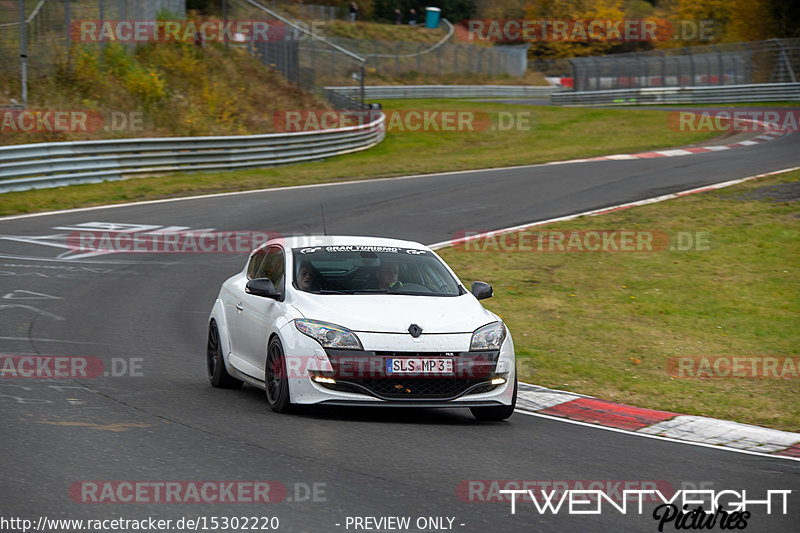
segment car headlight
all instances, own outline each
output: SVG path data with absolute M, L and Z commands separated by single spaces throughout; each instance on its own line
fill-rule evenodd
M 320 343 L 323 347 L 329 348 L 364 350 L 357 336 L 349 330 L 343 327 L 333 324 L 316 320 L 302 319 L 296 319 L 294 322 L 297 329 L 302 333 L 310 337 Z
M 506 330 L 505 326 L 502 322 L 498 321 L 486 325 L 479 328 L 473 333 L 470 345 L 470 350 L 473 351 L 499 350 L 506 336 Z

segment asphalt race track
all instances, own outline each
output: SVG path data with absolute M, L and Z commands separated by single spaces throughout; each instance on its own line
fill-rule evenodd
M 240 194 L 0 220 L 0 345 L 3 355 L 91 356 L 102 359 L 106 375 L 84 380 L 3 379 L 0 383 L 0 517 L 111 519 L 116 518 L 279 517 L 278 531 L 354 532 L 353 517 L 411 516 L 409 531 L 518 532 L 659 531 L 649 503 L 641 516 L 632 505 L 624 515 L 607 504 L 600 515 L 540 514 L 530 502 L 520 502 L 514 515 L 508 502 L 470 501 L 467 480 L 602 480 L 604 484 L 648 481 L 676 489 L 747 490 L 748 499 L 764 499 L 767 490 L 792 489 L 786 515 L 776 504 L 768 516 L 764 505 L 754 506 L 745 531 L 792 532 L 800 529 L 800 462 L 663 441 L 519 414 L 504 423 L 479 424 L 466 409 L 421 411 L 320 408 L 289 416 L 271 413 L 261 391 L 248 386 L 238 392 L 210 388 L 204 367 L 207 315 L 221 282 L 243 266 L 244 254 L 118 254 L 79 258 L 63 248 L 61 236 L 89 222 L 297 233 L 321 233 L 320 204 L 324 203 L 328 233 L 378 235 L 432 243 L 449 239 L 458 231 L 495 229 L 613 205 L 800 165 L 800 135 L 789 136 L 746 148 L 681 157 L 527 167 Z M 274 486 L 270 493 L 282 501 L 271 503 L 91 503 L 86 481 L 268 481 L 279 482 L 287 490 L 285 499 Z M 415 526 L 419 517 L 446 517 L 441 527 Z M 386 523 L 365 530 L 398 531 Z

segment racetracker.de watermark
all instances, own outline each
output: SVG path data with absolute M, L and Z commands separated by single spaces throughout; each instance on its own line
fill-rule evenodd
M 673 356 L 668 359 L 665 369 L 671 377 L 693 379 L 704 378 L 762 378 L 795 379 L 800 378 L 800 356 L 793 357 L 777 356 Z
M 692 40 L 707 41 L 716 36 L 717 24 L 712 20 L 682 20 L 650 19 L 470 19 L 461 22 L 467 28 L 469 41 L 514 42 L 607 42 L 618 43 L 633 42 L 686 41 Z
M 277 21 L 257 20 L 206 20 L 202 21 L 186 20 L 76 20 L 70 24 L 69 35 L 72 42 L 89 43 L 114 42 L 126 43 L 147 42 L 157 41 L 162 42 L 274 42 L 284 40 L 289 33 L 284 25 Z
M 441 352 L 428 354 L 424 357 L 401 357 L 377 355 L 351 356 L 339 355 L 295 356 L 287 357 L 285 363 L 275 363 L 272 369 L 276 376 L 282 377 L 307 379 L 309 375 L 339 381 L 367 379 L 440 378 L 488 378 L 494 375 L 495 360 L 476 353 Z
M 248 253 L 267 241 L 283 237 L 281 233 L 261 231 L 226 231 L 222 232 L 206 231 L 158 232 L 139 232 L 100 230 L 70 231 L 66 242 L 68 249 L 74 252 L 94 253 Z
M 203 481 L 159 481 L 112 480 L 108 481 L 78 481 L 71 484 L 68 491 L 70 499 L 75 503 L 90 504 L 120 503 L 141 504 L 183 504 L 188 503 L 209 504 L 238 503 L 255 504 L 276 503 L 284 501 L 287 495 L 287 488 L 283 483 L 276 481 L 225 481 L 221 480 Z
M 382 112 L 387 117 L 380 127 L 387 132 L 478 132 L 495 131 L 499 132 L 530 131 L 536 126 L 536 115 L 530 111 L 502 111 L 492 114 L 479 110 L 439 110 L 422 109 L 418 110 L 377 110 L 355 111 L 311 110 L 284 110 L 273 114 L 273 127 L 279 132 L 299 132 L 346 128 L 371 124 L 378 120 Z
M 668 232 L 660 230 L 633 230 L 607 229 L 572 231 L 551 230 L 523 230 L 502 233 L 473 231 L 460 231 L 455 233 L 451 241 L 455 250 L 466 252 L 491 252 L 506 253 L 529 252 L 601 252 L 606 253 L 629 252 L 698 251 L 708 251 L 712 249 L 711 234 L 706 231 L 686 231 Z
M 529 480 L 495 479 L 482 479 L 478 480 L 463 480 L 456 486 L 456 495 L 463 502 L 484 502 L 495 503 L 512 501 L 512 496 L 508 493 L 502 491 L 521 490 L 526 492 L 518 497 L 521 502 L 546 501 L 572 491 L 587 490 L 601 491 L 615 501 L 622 501 L 626 498 L 625 491 L 653 491 L 658 490 L 663 494 L 669 496 L 675 492 L 674 486 L 665 480 L 619 480 L 607 479 Z M 644 501 L 654 502 L 658 501 L 654 494 Z
M 667 117 L 667 123 L 669 128 L 674 131 L 689 132 L 729 132 L 733 133 L 748 132 L 775 132 L 788 133 L 800 131 L 800 110 L 782 109 L 757 109 L 731 108 L 729 109 L 696 109 L 668 112 Z
M 37 110 L 33 109 L 19 110 L 0 110 L 0 133 L 36 133 L 45 132 L 68 133 L 93 133 L 101 130 L 114 132 L 127 131 L 135 132 L 144 130 L 144 113 L 139 111 L 112 111 L 104 114 L 100 112 L 91 110 Z
M 110 358 L 107 364 L 97 356 L 52 356 L 30 355 L 0 355 L 0 379 L 88 379 L 102 377 L 142 377 L 143 358 Z

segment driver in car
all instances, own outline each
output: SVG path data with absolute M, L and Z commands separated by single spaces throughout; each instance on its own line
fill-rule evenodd
M 301 290 L 311 292 L 313 292 L 319 289 L 319 279 L 318 272 L 310 262 L 303 262 L 299 268 L 296 278 L 297 287 Z
M 385 290 L 396 289 L 402 286 L 402 282 L 400 282 L 398 278 L 399 274 L 399 265 L 396 263 L 390 263 L 384 262 L 380 267 L 377 274 L 378 284 L 378 288 L 381 290 Z

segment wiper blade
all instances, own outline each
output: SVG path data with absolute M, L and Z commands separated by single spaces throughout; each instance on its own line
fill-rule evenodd
M 356 293 L 355 292 L 351 290 L 340 290 L 326 289 L 322 289 L 318 291 L 315 293 L 320 294 L 347 294 L 351 295 Z
M 390 294 L 408 295 L 423 296 L 456 296 L 449 294 L 444 293 L 428 292 L 406 291 L 391 291 L 387 293 Z

